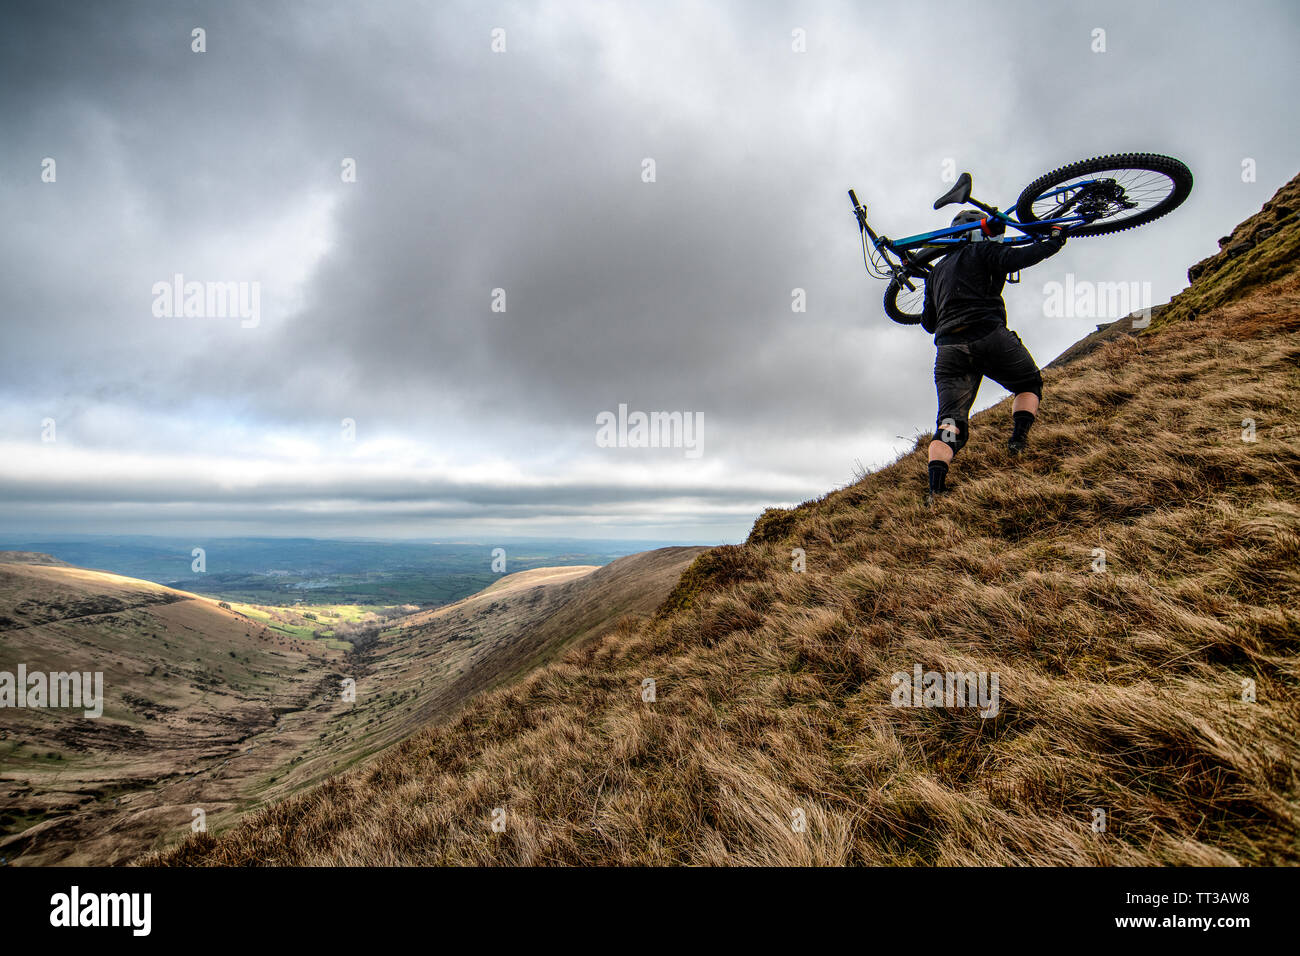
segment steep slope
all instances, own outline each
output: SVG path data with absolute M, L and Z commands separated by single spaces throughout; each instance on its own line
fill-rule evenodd
M 1277 192 L 1258 213 L 1237 226 L 1229 235 L 1218 240 L 1219 251 L 1188 268 L 1189 288 L 1172 299 L 1167 310 L 1152 323 L 1156 327 L 1184 320 L 1191 320 L 1241 298 L 1247 294 L 1293 274 L 1300 257 L 1300 177 L 1296 177 Z
M 567 567 L 535 569 L 507 575 L 479 593 L 449 606 L 402 618 L 348 661 L 342 674 L 356 680 L 356 704 L 330 717 L 314 747 L 297 758 L 296 774 L 314 780 L 335 772 L 413 734 L 431 722 L 446 719 L 479 692 L 513 680 L 596 632 L 615 627 L 622 619 L 649 615 L 671 590 L 682 571 L 704 548 L 667 548 L 623 557 L 603 567 Z
M 631 555 L 603 567 L 538 569 L 514 574 L 460 603 L 405 619 L 394 644 L 405 647 L 462 642 L 468 654 L 457 668 L 459 676 L 423 703 L 422 716 L 449 712 L 477 692 L 511 679 L 559 656 L 566 648 L 616 626 L 627 617 L 649 616 L 661 604 L 690 562 L 707 549 L 700 547 L 672 547 Z
M 743 546 L 712 549 L 695 561 L 654 619 L 588 640 L 517 684 L 477 697 L 453 721 L 420 732 L 367 767 L 258 813 L 219 837 L 197 836 L 160 859 L 171 864 L 859 863 L 864 864 L 1251 864 L 1299 862 L 1297 768 L 1300 661 L 1300 431 L 1293 414 L 1300 377 L 1300 277 L 1295 264 L 1268 259 L 1262 281 L 1238 271 L 1248 258 L 1198 276 L 1184 297 L 1204 307 L 1137 336 L 1119 334 L 1047 373 L 1046 397 L 1029 456 L 1012 461 L 1003 449 L 1009 401 L 978 415 L 951 494 L 937 512 L 922 509 L 923 448 L 862 481 L 792 510 L 766 511 Z M 894 674 L 916 669 L 999 676 L 997 715 L 955 706 L 896 707 Z M 1295 240 L 1293 220 L 1254 248 Z M 792 570 L 793 549 L 806 551 L 806 572 Z

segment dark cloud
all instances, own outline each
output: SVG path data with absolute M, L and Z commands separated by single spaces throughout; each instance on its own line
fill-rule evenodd
M 844 189 L 855 185 L 882 230 L 898 236 L 944 223 L 930 207 L 945 159 L 974 172 L 979 195 L 1005 205 L 1034 176 L 1071 159 L 1118 150 L 1153 149 L 1181 156 L 1197 171 L 1197 190 L 1176 219 L 1124 237 L 1076 242 L 1007 295 L 1013 323 L 1043 363 L 1090 329 L 1094 320 L 1043 319 L 1041 284 L 1068 272 L 1102 281 L 1149 280 L 1158 302 L 1185 284 L 1184 270 L 1300 166 L 1290 101 L 1299 15 L 1291 3 L 1055 6 L 1031 3 L 989 5 L 629 5 L 7 4 L 0 18 L 0 192 L 8 224 L 0 243 L 9 276 L 1 286 L 0 440 L 20 449 L 49 414 L 72 442 L 105 456 L 103 472 L 1 471 L 15 502 L 193 500 L 113 464 L 114 456 L 157 455 L 160 464 L 208 454 L 257 460 L 259 435 L 324 443 L 348 416 L 368 435 L 459 462 L 499 461 L 548 490 L 505 478 L 480 493 L 417 471 L 362 483 L 322 457 L 320 487 L 269 482 L 226 498 L 286 502 L 285 515 L 317 495 L 383 502 L 399 486 L 433 503 L 468 501 L 505 517 L 513 504 L 538 517 L 633 495 L 654 516 L 658 485 L 689 486 L 720 515 L 768 496 L 787 503 L 846 480 L 855 458 L 878 465 L 932 419 L 931 346 L 921 333 L 891 326 L 878 305 L 883 289 L 864 274 Z M 709 470 L 666 457 L 603 456 L 593 443 L 595 414 L 619 405 L 706 414 Z M 262 324 L 154 318 L 149 288 L 177 274 L 263 283 Z M 38 181 L 44 156 L 57 158 L 58 183 Z M 208 53 L 190 52 L 190 30 L 206 29 Z M 506 28 L 507 53 L 489 51 L 492 28 Z M 808 53 L 790 52 L 793 28 L 807 30 Z M 357 183 L 340 181 L 343 158 L 357 160 Z M 1258 162 L 1258 183 L 1240 181 L 1245 157 Z M 792 289 L 806 289 L 808 312 L 791 312 Z M 507 312 L 490 311 L 492 289 L 506 290 Z M 641 181 L 644 158 L 656 161 L 657 182 Z M 1095 28 L 1106 30 L 1107 52 L 1090 49 Z

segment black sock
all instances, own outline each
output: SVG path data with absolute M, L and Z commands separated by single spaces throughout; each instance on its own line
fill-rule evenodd
M 1027 438 L 1027 435 L 1035 419 L 1034 413 L 1023 410 L 1013 412 L 1013 429 L 1012 440 L 1023 440 Z
M 928 469 L 929 475 L 929 490 L 935 493 L 939 493 L 945 490 L 945 481 L 949 468 L 948 463 L 940 460 L 929 461 Z

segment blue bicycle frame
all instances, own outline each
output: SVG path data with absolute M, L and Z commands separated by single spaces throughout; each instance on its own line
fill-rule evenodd
M 979 221 L 957 226 L 953 226 L 896 240 L 889 240 L 883 236 L 877 237 L 877 248 L 884 247 L 896 252 L 924 246 L 954 244 L 966 241 L 964 233 L 983 228 Z M 1021 223 L 994 207 L 988 207 L 973 200 L 967 201 L 986 212 L 989 219 L 994 219 L 1024 234 L 1014 237 L 1004 235 L 999 241 L 1005 244 L 1022 244 L 1035 241 L 1035 236 Z M 1080 214 L 1071 214 L 1056 218 L 1036 220 L 1030 228 L 1035 232 L 1041 232 L 1054 226 L 1060 226 L 1066 229 L 1078 225 L 1086 224 L 1089 220 Z M 1045 199 L 1068 192 L 1078 191 L 1097 182 L 1093 179 L 1073 183 L 1042 194 L 1041 199 Z
M 995 230 L 986 231 L 985 236 L 1007 244 L 1025 244 L 1037 241 L 1037 234 L 1059 227 L 1067 231 L 1072 227 L 1090 222 L 1087 216 L 1069 211 L 1074 204 L 1074 198 L 1061 203 L 1063 214 L 1054 218 L 1037 220 L 1031 224 L 1021 223 L 1010 215 L 970 197 L 968 185 L 965 198 L 954 202 L 972 205 L 986 214 L 983 220 L 944 228 L 895 240 L 876 234 L 867 221 L 867 208 L 858 201 L 854 190 L 848 190 L 859 223 L 869 272 L 883 279 L 891 278 L 910 291 L 915 288 L 909 278 L 926 275 L 929 267 L 911 255 L 910 251 L 926 247 L 944 247 L 968 241 L 966 234 L 976 230 L 985 230 L 986 222 L 995 221 L 1001 225 Z M 1073 182 L 1042 194 L 1040 200 L 1067 193 L 1086 194 L 1089 188 L 1101 180 L 1083 180 Z M 875 264 L 879 272 L 873 271 L 870 258 L 866 256 L 866 241 L 868 237 L 884 264 Z M 1013 237 L 1006 234 L 1007 226 L 1022 234 Z M 888 255 L 891 251 L 900 261 L 894 264 Z M 891 275 L 880 274 L 886 267 Z
M 849 190 L 856 207 L 861 212 L 860 221 L 870 236 L 878 251 L 888 250 L 897 254 L 920 247 L 951 245 L 966 241 L 965 233 L 984 228 L 981 222 L 952 226 L 895 240 L 876 235 L 866 224 L 865 207 L 857 204 L 855 192 Z M 1091 220 L 1079 213 L 1063 215 L 1055 218 L 1037 220 L 1031 224 L 1022 224 L 1011 215 L 972 199 L 966 201 L 984 212 L 987 220 L 995 220 L 1022 233 L 1018 236 L 1001 235 L 1000 241 L 1006 244 L 1023 244 L 1036 241 L 1036 234 L 1058 226 L 1067 230 L 1071 227 L 1085 224 Z M 1070 192 L 1079 192 L 1100 181 L 1083 179 L 1042 194 L 1039 198 L 1045 199 Z

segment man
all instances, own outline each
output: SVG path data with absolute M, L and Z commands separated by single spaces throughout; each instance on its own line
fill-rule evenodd
M 1009 246 L 996 241 L 994 230 L 979 211 L 965 209 L 952 220 L 954 226 L 982 220 L 980 229 L 967 233 L 973 238 L 939 259 L 926 281 L 922 326 L 934 336 L 937 350 L 934 374 L 938 400 L 937 428 L 929 449 L 929 489 L 925 504 L 932 507 L 936 496 L 943 493 L 950 462 L 968 440 L 968 415 L 983 377 L 988 376 L 1013 394 L 1013 431 L 1007 445 L 1015 456 L 1026 450 L 1028 433 L 1037 413 L 1042 391 L 1042 378 L 1038 366 L 1016 333 L 1008 329 L 1002 293 L 1006 276 L 1048 258 L 1062 248 L 1066 239 L 1058 227 L 1048 237 L 1027 245 Z

